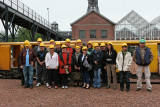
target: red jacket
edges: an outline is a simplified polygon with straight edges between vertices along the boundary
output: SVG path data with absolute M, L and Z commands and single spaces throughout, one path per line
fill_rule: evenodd
M 62 57 L 63 55 L 64 64 L 63 61 L 62 62 L 59 56 L 59 74 L 66 74 L 65 69 L 63 67 L 67 65 L 67 52 L 62 52 Z M 71 59 L 72 61 L 71 57 L 72 59 L 71 54 L 69 54 L 69 58 L 68 62 L 69 66 L 69 72 L 71 72 Z

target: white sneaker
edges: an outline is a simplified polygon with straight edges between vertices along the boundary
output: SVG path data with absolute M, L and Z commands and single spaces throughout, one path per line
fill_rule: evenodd
M 62 86 L 62 89 L 66 88 L 64 87 L 66 86 Z
M 67 89 L 68 89 L 68 86 L 63 86 Z
M 41 84 L 42 83 L 37 83 L 36 85 L 38 88 Z
M 46 83 L 46 86 L 49 87 L 49 85 L 50 84 Z

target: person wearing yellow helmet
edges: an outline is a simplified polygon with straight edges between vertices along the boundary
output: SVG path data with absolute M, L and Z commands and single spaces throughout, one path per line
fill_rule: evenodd
M 25 48 L 21 50 L 19 60 L 19 64 L 21 69 L 23 69 L 23 71 L 25 82 L 25 88 L 31 87 L 29 88 L 32 89 L 33 89 L 33 72 L 34 70 L 33 65 L 36 60 L 36 56 L 35 52 L 31 49 L 30 48 L 30 43 L 27 39 L 24 43 Z
M 89 89 L 90 87 L 90 76 L 88 68 L 90 66 L 88 66 L 89 64 L 90 59 L 88 54 L 87 53 L 88 48 L 85 46 L 82 48 L 83 53 L 80 55 L 78 60 L 79 62 L 80 69 L 82 73 L 82 77 L 83 85 L 82 87 L 86 89 Z M 86 67 L 87 65 L 88 67 Z
M 77 45 L 75 49 L 76 51 L 72 56 L 72 60 L 73 66 L 72 64 L 73 68 L 73 83 L 74 81 L 73 86 L 77 86 L 80 85 L 81 77 L 80 67 L 79 64 L 78 59 L 81 53 L 80 51 L 80 47 L 78 46 Z
M 62 89 L 65 89 L 63 88 L 67 89 L 68 87 L 68 77 L 71 72 L 71 67 L 72 55 L 69 51 L 68 53 L 66 48 L 68 47 L 66 45 L 62 45 L 61 47 L 62 51 L 63 52 L 59 53 L 59 73 L 61 76 L 61 81 Z
M 107 86 L 108 82 L 107 78 L 106 65 L 106 55 L 105 57 L 106 53 L 106 47 L 105 43 L 101 43 L 100 46 L 100 48 L 103 54 L 103 58 L 101 70 L 102 70 L 102 77 L 101 75 L 102 79 L 102 84 L 103 86 Z
M 55 45 L 55 42 L 52 38 L 50 41 L 50 45 Z
M 67 52 L 71 53 L 71 56 L 74 52 L 75 54 L 75 50 L 72 46 L 71 48 L 70 41 L 71 43 L 70 39 L 66 39 L 65 42 L 66 47 L 67 45 Z
M 48 88 L 49 90 L 52 86 L 52 82 L 54 79 L 54 88 L 57 89 L 58 87 L 58 71 L 59 61 L 58 57 L 59 59 L 58 54 L 53 50 L 55 50 L 55 46 L 53 45 L 51 45 L 49 46 L 50 50 L 46 55 L 45 60 L 46 67 L 47 69 L 48 81 L 49 85 Z
M 37 42 L 38 45 L 33 48 L 35 49 L 33 49 L 37 56 L 37 53 L 41 50 L 39 45 L 43 42 L 42 39 L 43 38 L 39 38 L 38 37 Z M 38 76 L 37 74 L 38 70 L 37 72 L 38 67 L 37 69 L 38 64 L 37 66 L 38 62 L 36 60 L 35 65 L 36 73 L 36 77 Z M 44 48 L 45 52 L 47 50 L 45 46 Z M 38 78 L 36 78 L 36 79 L 37 79 Z M 47 84 L 46 83 L 46 85 L 47 85 Z
M 92 42 L 90 40 L 87 44 L 87 48 L 88 48 L 87 54 L 89 54 L 90 55 L 93 50 L 94 50 L 92 44 Z
M 46 70 L 45 61 L 45 57 L 47 53 L 46 49 L 45 51 L 44 48 L 45 47 L 44 43 L 42 43 L 38 46 L 40 46 L 40 51 L 37 52 L 37 63 L 38 61 L 37 66 L 37 82 L 36 86 L 38 87 L 43 84 L 44 84 L 45 81 L 47 83 L 48 82 L 47 79 L 46 74 L 47 76 Z
M 60 42 L 56 42 L 56 46 L 55 51 L 58 55 L 62 50 L 61 49 L 61 43 Z
M 111 84 L 111 74 L 112 72 L 113 80 L 113 86 L 114 84 L 113 89 L 116 90 L 117 88 L 117 82 L 116 69 L 115 71 L 116 65 L 116 61 L 117 53 L 115 49 L 114 51 L 113 45 L 110 41 L 107 46 L 106 58 L 107 70 L 108 84 L 106 88 L 109 89 Z
M 90 54 L 90 58 L 88 59 L 92 59 L 93 66 L 94 70 L 94 82 L 93 87 L 96 88 L 101 88 L 101 70 L 102 64 L 103 54 L 99 47 L 99 44 L 98 43 L 94 43 L 94 51 Z
M 127 51 L 127 47 L 128 47 L 126 43 L 123 43 L 122 46 L 122 51 L 118 53 L 116 60 L 117 67 L 120 72 L 120 90 L 123 91 L 124 89 L 124 75 L 126 79 L 126 91 L 129 91 L 130 89 L 130 82 L 129 78 L 130 70 L 132 62 L 132 58 L 131 53 Z
M 82 51 L 83 45 L 81 40 L 79 39 L 76 41 L 76 45 L 80 47 L 81 53 Z
M 146 46 L 146 41 L 144 39 L 140 39 L 139 44 L 139 45 L 135 50 L 133 54 L 133 60 L 137 65 L 137 86 L 136 91 L 140 91 L 142 87 L 142 77 L 143 71 L 144 71 L 147 88 L 147 91 L 152 92 L 152 86 L 150 82 L 150 77 L 151 75 L 149 66 L 153 60 L 154 57 L 152 51 L 149 47 Z

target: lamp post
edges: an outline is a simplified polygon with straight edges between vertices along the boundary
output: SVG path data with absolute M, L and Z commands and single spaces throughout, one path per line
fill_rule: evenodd
M 49 8 L 47 8 L 48 14 L 48 28 L 49 26 Z

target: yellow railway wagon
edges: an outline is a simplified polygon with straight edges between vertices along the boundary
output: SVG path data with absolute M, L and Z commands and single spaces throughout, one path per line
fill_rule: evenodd
M 2 42 L 4 43 L 0 43 L 0 59 L 1 57 L 0 64 L 0 71 L 4 71 L 3 72 L 7 71 L 11 71 L 18 68 L 18 56 L 20 52 L 23 47 L 23 42 Z M 152 50 L 154 57 L 153 61 L 150 65 L 151 74 L 152 73 L 159 73 L 159 64 L 158 55 L 159 51 L 160 41 L 154 40 L 146 40 L 146 45 Z M 112 42 L 114 47 L 117 52 L 117 53 L 121 51 L 121 44 L 123 43 L 127 43 L 128 45 L 129 50 L 133 55 L 133 52 L 137 46 L 138 46 L 139 42 L 138 40 L 129 41 L 125 40 L 124 41 L 116 40 L 111 40 L 97 41 L 93 40 L 92 43 L 92 44 L 97 43 L 102 43 L 102 42 L 107 44 L 108 42 Z M 135 74 L 136 72 L 136 65 L 133 61 L 132 68 L 132 69 L 131 73 Z M 31 48 L 35 48 L 33 47 L 37 45 L 37 43 L 36 42 L 31 42 Z M 74 47 L 76 46 L 76 41 L 71 41 L 71 46 Z M 49 42 L 44 42 L 47 48 L 49 46 Z M 60 40 L 61 44 L 64 44 L 65 42 Z M 118 70 L 117 72 L 119 72 Z

